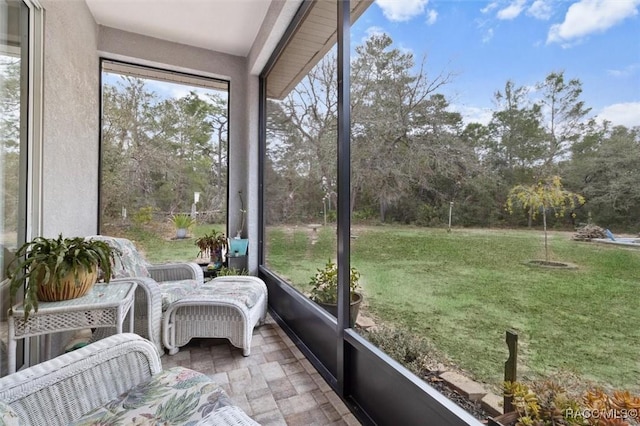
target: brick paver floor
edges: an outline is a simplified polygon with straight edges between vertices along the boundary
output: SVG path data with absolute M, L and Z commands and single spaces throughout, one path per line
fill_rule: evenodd
M 360 425 L 358 421 L 310 363 L 296 347 L 274 320 L 269 316 L 266 323 L 254 330 L 250 357 L 243 357 L 241 350 L 231 346 L 225 339 L 194 339 L 174 356 L 162 355 L 163 368 L 178 366 L 188 367 L 208 375 L 225 389 L 233 401 L 255 420 L 262 425 Z

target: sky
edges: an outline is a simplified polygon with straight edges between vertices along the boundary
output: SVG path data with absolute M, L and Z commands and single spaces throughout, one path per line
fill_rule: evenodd
M 176 99 L 188 96 L 191 91 L 195 92 L 199 99 L 208 100 L 208 95 L 215 94 L 223 99 L 227 98 L 228 92 L 223 90 L 213 90 L 184 84 L 161 81 L 148 78 L 144 78 L 146 87 L 148 91 L 153 92 L 158 96 L 159 100 L 172 98 Z M 104 83 L 116 86 L 120 83 L 124 84 L 124 79 L 120 74 L 104 71 L 103 78 Z
M 524 86 L 531 89 L 531 96 L 535 99 L 535 84 L 543 81 L 549 73 L 564 71 L 565 80 L 577 78 L 582 82 L 582 100 L 592 109 L 591 116 L 625 126 L 640 126 L 640 0 L 376 0 L 352 27 L 352 46 L 360 44 L 371 34 L 384 32 L 393 39 L 395 47 L 413 53 L 418 63 L 426 56 L 426 70 L 429 75 L 452 72 L 455 78 L 441 91 L 451 103 L 451 109 L 461 113 L 466 122 L 477 121 L 486 124 L 490 119 L 496 91 L 503 90 L 507 80 L 512 80 L 517 87 Z

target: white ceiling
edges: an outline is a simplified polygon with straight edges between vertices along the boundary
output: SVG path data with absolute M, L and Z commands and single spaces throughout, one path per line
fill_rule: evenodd
M 97 23 L 102 25 L 157 38 L 239 56 L 247 56 L 268 10 L 271 0 L 85 0 Z

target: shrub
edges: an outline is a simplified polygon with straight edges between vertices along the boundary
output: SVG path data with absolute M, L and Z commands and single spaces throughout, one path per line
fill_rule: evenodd
M 310 285 L 312 286 L 311 293 L 311 299 L 317 302 L 321 302 L 327 304 L 333 304 L 337 303 L 338 279 L 338 274 L 337 265 L 330 260 L 329 260 L 323 269 L 318 269 L 315 275 L 311 278 Z M 353 293 L 359 290 L 359 282 L 360 274 L 353 266 L 350 271 L 350 292 Z
M 442 219 L 441 217 L 442 213 L 442 209 L 433 206 L 429 204 L 423 203 L 419 208 L 417 213 L 416 224 L 422 226 L 436 227 L 442 225 Z
M 155 208 L 151 206 L 148 206 L 139 208 L 132 216 L 132 221 L 134 225 L 139 226 L 145 225 L 151 223 L 153 219 L 153 215 Z
M 360 210 L 354 210 L 352 214 L 352 221 L 357 222 L 365 222 L 377 219 L 379 214 L 371 208 L 364 208 Z
M 427 341 L 406 331 L 384 327 L 373 331 L 364 331 L 365 337 L 373 344 L 414 373 L 419 376 L 429 370 L 429 356 L 433 351 Z

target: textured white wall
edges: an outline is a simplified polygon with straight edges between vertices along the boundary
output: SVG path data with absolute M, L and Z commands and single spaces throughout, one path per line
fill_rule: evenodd
M 97 25 L 83 0 L 40 0 L 44 13 L 43 113 L 42 164 L 42 235 L 52 238 L 60 233 L 66 236 L 80 236 L 94 234 L 97 229 L 99 119 L 98 115 L 99 95 L 99 62 L 97 52 Z M 56 333 L 51 341 L 53 356 L 60 354 L 73 333 Z M 32 362 L 35 362 L 36 342 L 32 348 Z
M 98 148 L 99 124 L 98 108 L 99 102 L 99 62 L 97 52 L 97 26 L 84 1 L 80 0 L 41 0 L 45 12 L 44 45 L 43 182 L 42 197 L 43 235 L 55 236 L 59 233 L 69 236 L 94 234 L 97 229 Z

